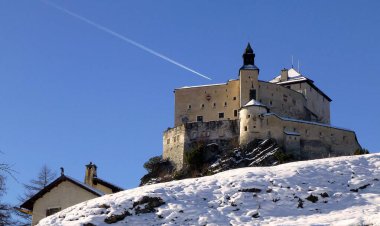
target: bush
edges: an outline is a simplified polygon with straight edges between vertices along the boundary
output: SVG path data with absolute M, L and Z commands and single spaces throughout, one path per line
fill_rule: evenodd
M 204 163 L 203 148 L 201 147 L 199 148 L 198 148 L 185 152 L 185 163 L 191 168 L 196 169 L 201 167 Z
M 160 156 L 156 156 L 151 158 L 146 162 L 145 162 L 143 166 L 148 172 L 147 174 L 143 176 L 140 180 L 140 186 L 141 186 L 148 183 L 155 182 L 164 182 L 168 179 L 166 177 L 172 173 L 174 169 L 172 162 L 166 159 L 162 159 L 162 157 Z
M 367 149 L 363 148 L 364 149 L 359 149 L 355 150 L 354 155 L 358 155 L 369 154 L 369 151 Z
M 151 158 L 146 162 L 145 162 L 143 166 L 148 172 L 149 173 L 150 173 L 156 170 L 157 167 L 162 160 L 162 156 L 155 156 Z

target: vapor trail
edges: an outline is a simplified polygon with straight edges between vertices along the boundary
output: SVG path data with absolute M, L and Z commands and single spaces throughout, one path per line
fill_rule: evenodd
M 122 40 L 139 48 L 158 57 L 171 63 L 195 74 L 206 79 L 210 80 L 212 79 L 208 77 L 182 64 L 170 58 L 151 49 L 141 44 L 118 33 L 107 28 L 88 19 L 64 8 L 51 2 L 44 0 L 40 0 L 44 3 L 59 10 L 64 13 L 65 13 L 82 21 L 90 25 L 94 26 L 94 27 Z

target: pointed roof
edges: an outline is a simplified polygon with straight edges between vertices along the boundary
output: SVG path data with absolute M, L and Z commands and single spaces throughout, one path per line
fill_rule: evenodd
M 249 42 L 248 42 L 247 46 L 243 54 L 243 67 L 242 65 L 241 69 L 250 70 L 258 70 L 258 68 L 255 64 L 255 54 Z
M 70 177 L 63 174 L 61 176 L 52 182 L 44 188 L 29 199 L 24 202 L 20 207 L 31 211 L 33 210 L 34 203 L 40 198 L 44 196 L 47 193 L 60 184 L 65 181 L 68 181 L 95 195 L 100 197 L 101 196 L 105 195 L 105 193 L 88 185 L 77 180 L 71 177 Z
M 247 46 L 245 50 L 245 53 L 253 53 L 253 50 L 249 42 L 248 42 Z

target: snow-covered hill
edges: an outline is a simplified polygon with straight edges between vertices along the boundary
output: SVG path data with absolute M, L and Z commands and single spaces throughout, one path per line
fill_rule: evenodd
M 344 157 L 298 162 L 269 167 L 253 167 L 237 169 L 224 172 L 211 176 L 152 185 L 141 187 L 94 199 L 69 208 L 42 220 L 39 225 L 81 225 L 85 226 L 102 225 L 250 225 L 380 225 L 380 154 Z

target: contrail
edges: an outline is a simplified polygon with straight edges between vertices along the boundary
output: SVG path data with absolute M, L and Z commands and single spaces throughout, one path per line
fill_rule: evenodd
M 86 18 L 68 10 L 60 6 L 48 1 L 42 0 L 40 0 L 44 3 L 59 10 L 64 13 L 65 13 L 82 21 L 90 25 L 94 26 L 94 27 L 122 40 L 139 48 L 158 57 L 171 63 L 177 66 L 193 73 L 197 75 L 206 79 L 210 80 L 212 79 L 208 77 L 182 64 L 170 58 L 151 49 L 133 40 L 128 38 L 121 34 L 111 30 Z

